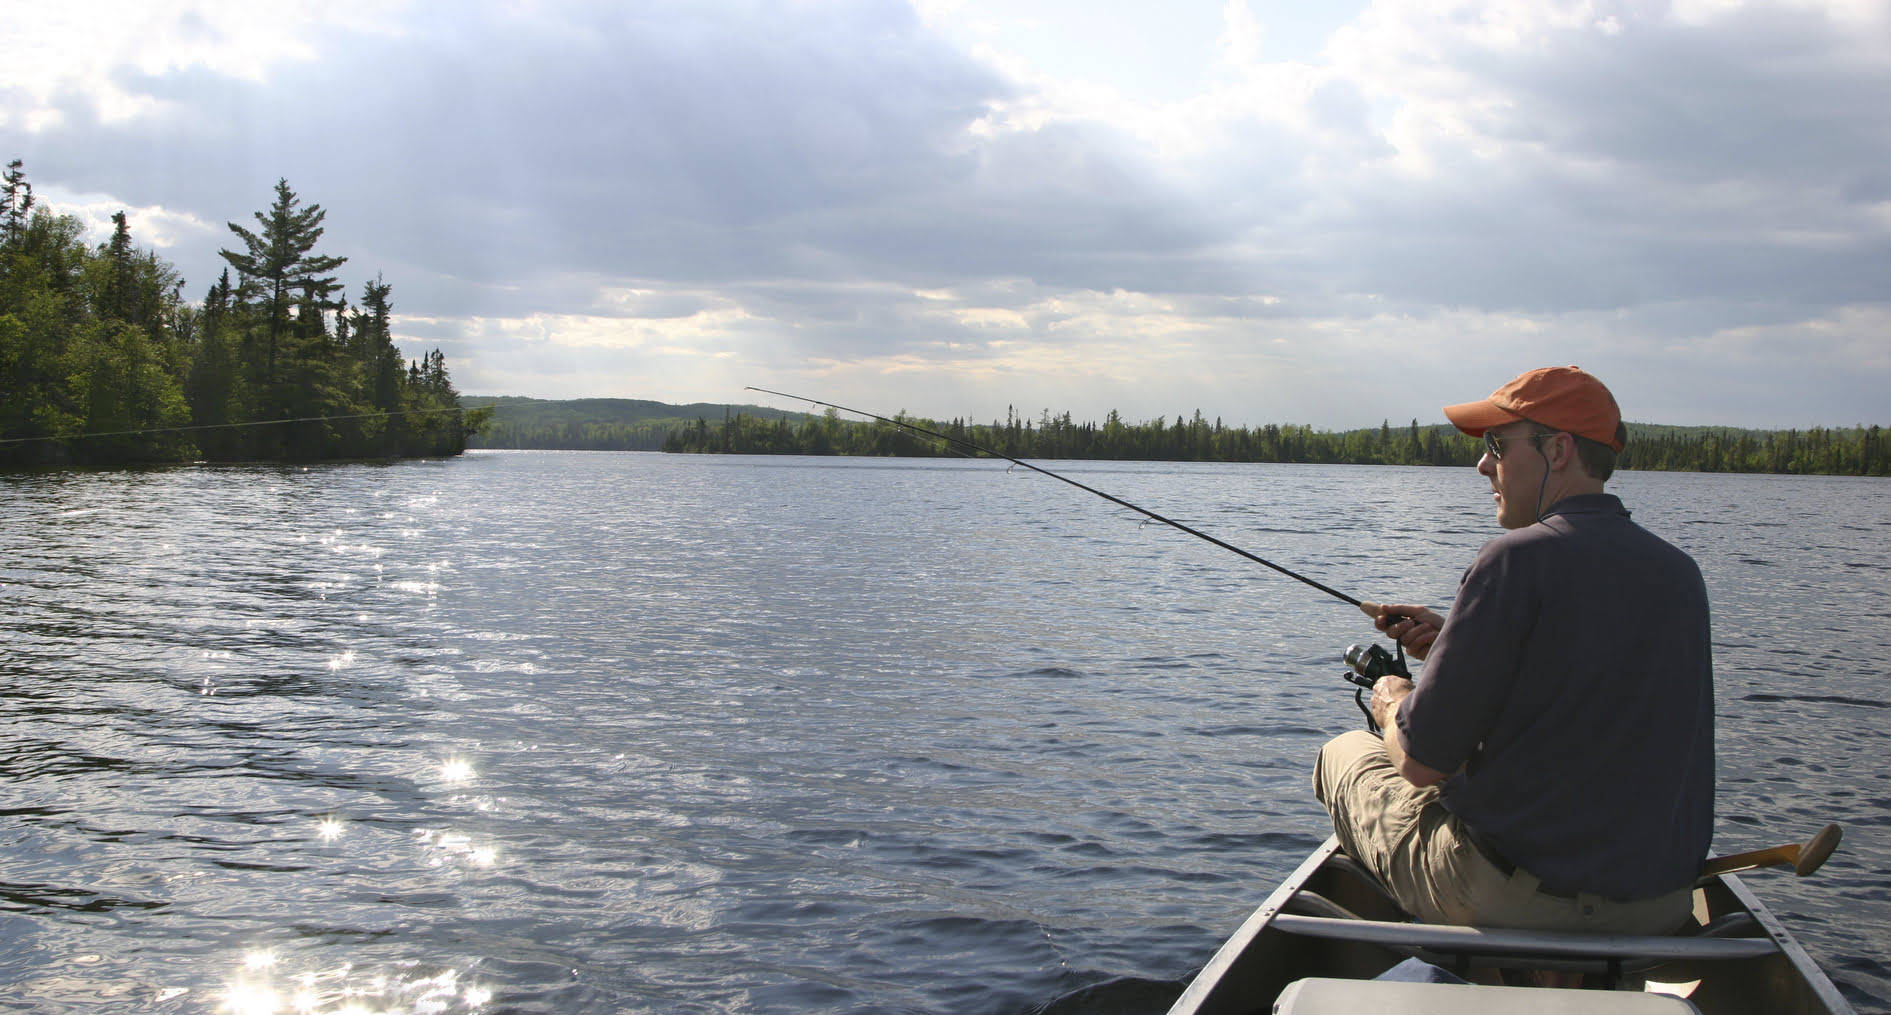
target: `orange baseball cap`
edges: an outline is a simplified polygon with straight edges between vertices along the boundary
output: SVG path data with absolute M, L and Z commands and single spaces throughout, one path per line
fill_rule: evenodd
M 1526 419 L 1594 440 L 1621 452 L 1625 443 L 1618 437 L 1621 421 L 1619 409 L 1611 393 L 1597 378 L 1575 366 L 1539 368 L 1518 376 L 1483 400 L 1444 407 L 1443 412 L 1454 426 L 1472 436 L 1482 436 L 1487 429 Z

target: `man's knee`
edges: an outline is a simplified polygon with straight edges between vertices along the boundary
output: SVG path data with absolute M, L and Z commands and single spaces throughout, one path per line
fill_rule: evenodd
M 1352 730 L 1328 741 L 1320 750 L 1313 773 L 1313 784 L 1316 798 L 1329 806 L 1338 788 L 1348 775 L 1363 765 L 1380 764 L 1390 765 L 1390 758 L 1385 754 L 1383 744 L 1378 738 L 1363 730 Z

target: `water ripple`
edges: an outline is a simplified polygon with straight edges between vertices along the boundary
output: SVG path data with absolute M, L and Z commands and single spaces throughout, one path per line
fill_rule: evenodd
M 1015 1011 L 1161 1003 L 1327 831 L 1305 774 L 1321 741 L 1358 721 L 1336 654 L 1369 635 L 1353 609 L 1054 483 L 981 464 L 493 452 L 444 462 L 309 467 L 207 467 L 0 477 L 0 606 L 9 633 L 0 661 L 0 773 L 10 792 L 0 811 L 0 981 L 26 1004 L 54 1010 L 106 1004 L 164 1012 L 363 1006 L 439 1012 Z M 1624 475 L 1617 482 L 1639 519 L 1700 558 L 1716 605 L 1723 852 L 1799 840 L 1827 819 L 1864 829 L 1891 822 L 1876 712 L 1891 650 L 1875 618 L 1891 502 L 1882 480 Z M 1102 486 L 1367 597 L 1448 604 L 1468 556 L 1492 532 L 1482 480 L 1447 470 L 1078 462 Z M 1855 834 L 1815 880 L 1753 879 L 1861 1008 L 1891 1004 L 1891 973 L 1874 957 L 1891 926 L 1891 847 Z

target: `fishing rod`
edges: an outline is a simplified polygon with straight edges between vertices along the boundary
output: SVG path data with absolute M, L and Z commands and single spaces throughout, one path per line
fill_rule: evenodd
M 1374 617 L 1382 615 L 1379 604 L 1360 600 L 1209 534 L 1067 477 L 971 441 L 918 426 L 909 421 L 895 419 L 834 403 L 753 386 L 744 389 L 827 407 L 884 422 L 1005 460 L 1070 485 L 1213 544 L 1303 583 L 1354 606 Z

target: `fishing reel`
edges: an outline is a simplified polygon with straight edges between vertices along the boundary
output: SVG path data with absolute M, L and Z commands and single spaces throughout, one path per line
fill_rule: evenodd
M 1406 662 L 1402 643 L 1395 642 L 1396 654 L 1388 651 L 1376 643 L 1351 645 L 1343 654 L 1343 660 L 1350 669 L 1342 674 L 1343 678 L 1356 686 L 1355 701 L 1365 717 L 1368 730 L 1376 735 L 1382 732 L 1372 714 L 1367 697 L 1380 678 L 1391 674 L 1410 680 L 1413 676 Z

